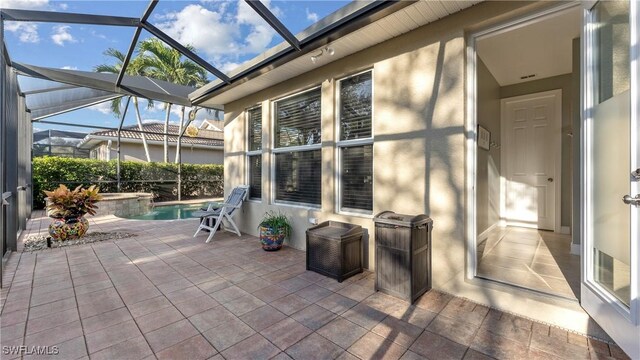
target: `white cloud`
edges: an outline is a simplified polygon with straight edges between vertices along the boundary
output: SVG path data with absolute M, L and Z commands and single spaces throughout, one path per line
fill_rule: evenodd
M 237 62 L 235 62 L 227 61 L 227 62 L 220 64 L 218 64 L 219 69 L 223 72 L 225 73 L 229 73 L 232 70 L 236 68 L 241 64 Z
M 49 4 L 49 0 L 2 0 L 2 8 L 13 9 L 26 9 L 30 10 L 47 8 Z
M 40 40 L 36 24 L 24 22 L 9 22 L 11 21 L 5 23 L 5 30 L 12 32 L 18 37 L 21 42 L 28 43 L 38 43 Z
M 170 13 L 166 16 L 166 22 L 159 23 L 159 27 L 183 44 L 189 44 L 211 56 L 239 51 L 238 46 L 234 40 L 240 36 L 240 30 L 237 24 L 225 22 L 223 13 L 209 10 L 199 5 L 190 4 L 178 12 Z
M 68 4 L 64 3 L 60 3 L 59 5 L 58 3 L 58 7 L 62 10 L 67 10 L 68 8 Z
M 65 42 L 73 43 L 78 41 L 68 32 L 72 27 L 65 25 L 57 25 L 59 26 L 54 26 L 53 31 L 53 35 L 52 33 L 51 38 L 54 43 L 60 46 L 64 46 Z
M 318 14 L 314 12 L 310 12 L 309 8 L 305 8 L 307 20 L 311 21 L 312 23 L 316 23 L 319 19 L 319 18 Z
M 266 50 L 276 34 L 274 30 L 252 9 L 242 0 L 238 1 L 234 13 L 229 6 L 229 2 L 210 2 L 205 0 L 200 2 L 208 6 L 196 4 L 187 5 L 181 10 L 158 17 L 158 27 L 166 32 L 179 42 L 194 46 L 196 50 L 207 55 L 208 59 L 218 66 L 222 67 L 227 64 L 226 69 L 234 67 L 239 56 L 254 54 L 258 54 Z M 282 13 L 279 8 L 270 6 L 269 1 L 262 1 L 276 16 Z
M 5 30 L 12 32 L 16 35 L 21 42 L 28 43 L 38 43 L 40 40 L 38 32 L 38 27 L 36 24 L 24 22 L 15 22 L 7 21 L 5 24 Z M 2 8 L 11 9 L 43 10 L 49 8 L 49 0 L 2 0 Z
M 108 101 L 107 102 L 103 102 L 89 107 L 86 109 L 88 109 L 100 112 L 104 114 L 112 114 L 111 107 L 111 103 L 112 102 Z
M 74 66 L 72 66 L 66 65 L 68 66 L 63 66 L 62 69 L 71 70 L 78 70 L 78 67 Z

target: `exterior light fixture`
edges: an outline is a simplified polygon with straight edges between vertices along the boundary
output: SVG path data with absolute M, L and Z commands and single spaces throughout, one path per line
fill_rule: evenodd
M 329 54 L 327 55 L 332 56 L 335 54 L 335 50 L 332 48 L 327 46 L 319 51 L 318 53 L 311 56 L 311 59 L 312 63 L 316 64 L 319 58 L 324 54 Z

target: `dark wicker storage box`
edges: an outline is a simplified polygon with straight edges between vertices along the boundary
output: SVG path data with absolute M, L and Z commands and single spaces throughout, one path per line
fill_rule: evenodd
M 306 240 L 307 270 L 311 270 L 326 276 L 334 278 L 340 282 L 353 275 L 362 272 L 362 243 L 363 231 L 361 226 L 345 223 L 333 221 L 327 221 L 306 230 Z
M 388 211 L 379 214 L 374 218 L 375 226 L 376 260 L 376 279 L 375 286 L 376 290 L 401 298 L 412 303 L 419 297 L 431 288 L 431 243 L 432 221 L 427 215 L 403 215 Z

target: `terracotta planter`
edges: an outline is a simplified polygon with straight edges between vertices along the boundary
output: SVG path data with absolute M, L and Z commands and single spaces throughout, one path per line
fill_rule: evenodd
M 277 229 L 269 227 L 260 226 L 260 242 L 261 240 L 263 250 L 268 251 L 276 251 L 282 248 L 283 243 L 286 236 L 285 230 L 282 228 Z
M 49 226 L 49 235 L 55 240 L 61 241 L 77 239 L 85 235 L 89 227 L 89 223 L 87 219 L 82 216 L 66 219 L 62 218 L 54 218 L 52 222 Z

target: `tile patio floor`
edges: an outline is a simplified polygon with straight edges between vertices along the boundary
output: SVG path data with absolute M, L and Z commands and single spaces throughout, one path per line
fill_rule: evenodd
M 288 248 L 272 253 L 261 251 L 256 237 L 218 233 L 211 244 L 204 244 L 205 235 L 191 238 L 196 221 L 131 221 L 108 217 L 92 219 L 91 229 L 95 231 L 119 230 L 138 233 L 136 238 L 29 253 L 13 253 L 5 269 L 0 332 L 2 345 L 57 346 L 60 354 L 51 359 L 269 359 L 358 359 L 463 359 L 586 359 L 625 358 L 619 347 L 499 311 L 436 291 L 430 291 L 412 305 L 374 291 L 374 275 L 367 272 L 341 283 L 305 270 L 305 252 Z M 28 235 L 46 229 L 49 219 L 37 218 L 29 222 Z M 20 356 L 3 354 L 1 359 L 12 359 Z

